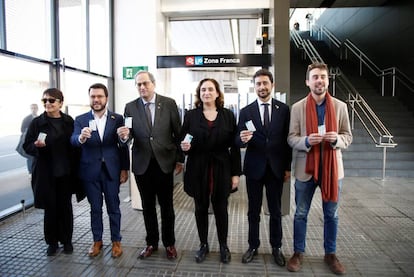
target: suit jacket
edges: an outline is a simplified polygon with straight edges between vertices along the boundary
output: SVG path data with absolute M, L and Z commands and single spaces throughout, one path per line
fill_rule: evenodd
M 156 96 L 154 122 L 152 128 L 149 127 L 146 119 L 145 108 L 142 99 L 138 98 L 126 104 L 125 109 L 125 117 L 133 117 L 132 124 L 133 124 L 132 133 L 133 140 L 132 155 L 133 159 L 132 164 L 132 171 L 138 175 L 142 175 L 147 169 L 151 159 L 152 153 L 160 166 L 161 170 L 165 173 L 172 173 L 177 162 L 184 163 L 184 156 L 179 146 L 180 142 L 180 138 L 181 124 L 177 106 L 173 99 L 157 94 Z
M 117 134 L 117 128 L 118 128 L 124 125 L 122 115 L 121 115 L 108 111 L 107 119 L 102 142 L 97 130 L 93 131 L 91 138 L 87 139 L 85 143 L 81 144 L 78 139 L 82 129 L 89 126 L 89 121 L 94 119 L 92 112 L 91 111 L 75 117 L 74 130 L 71 139 L 72 146 L 73 145 L 81 148 L 81 157 L 79 167 L 79 177 L 85 181 L 95 181 L 99 178 L 102 167 L 102 162 L 104 162 L 111 180 L 119 180 L 121 170 L 129 170 L 129 154 L 128 145 L 120 141 Z
M 294 161 L 294 174 L 296 179 L 303 182 L 311 179 L 312 175 L 306 173 L 305 171 L 307 154 L 311 149 L 306 146 L 305 141 L 307 136 L 306 131 L 306 107 L 307 97 L 295 103 L 292 107 L 290 126 L 288 141 L 289 145 L 293 148 L 295 160 Z M 335 98 L 333 99 L 338 127 L 338 139 L 334 148 L 336 151 L 338 170 L 338 178 L 341 179 L 344 177 L 344 173 L 341 149 L 347 148 L 352 143 L 352 136 L 347 107 L 345 103 Z
M 181 134 L 181 141 L 187 133 L 191 134 L 193 137 L 190 150 L 186 154 L 188 155 L 184 177 L 184 189 L 188 195 L 198 199 L 202 198 L 208 191 L 208 182 L 209 166 L 211 165 L 213 169 L 213 189 L 212 194 L 226 199 L 230 193 L 232 184 L 231 179 L 232 176 L 240 176 L 241 172 L 241 166 L 240 149 L 234 142 L 234 137 L 237 132 L 236 122 L 233 114 L 230 110 L 223 108 L 219 108 L 217 117 L 210 131 L 207 121 L 204 116 L 202 107 L 187 112 L 185 116 Z
M 240 147 L 247 147 L 245 157 L 243 168 L 244 174 L 249 178 L 258 180 L 264 176 L 266 168 L 268 162 L 274 174 L 283 180 L 284 172 L 291 170 L 292 151 L 287 142 L 287 137 L 289 129 L 289 122 L 290 118 L 289 107 L 285 104 L 277 100 L 272 98 L 272 104 L 271 121 L 267 130 L 264 126 L 263 127 L 257 100 L 242 109 L 240 113 L 238 126 L 239 132 L 247 129 L 246 122 L 251 119 L 256 129 L 251 140 L 246 144 L 242 143 L 239 136 L 236 136 L 236 141 Z

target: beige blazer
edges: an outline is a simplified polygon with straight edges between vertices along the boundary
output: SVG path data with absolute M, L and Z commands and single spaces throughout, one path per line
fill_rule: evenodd
M 297 180 L 304 182 L 310 180 L 312 175 L 305 173 L 306 160 L 307 154 L 311 148 L 308 148 L 305 143 L 306 135 L 306 107 L 307 97 L 293 104 L 291 111 L 290 126 L 288 137 L 288 144 L 293 148 L 293 163 L 292 168 L 294 168 L 294 175 Z M 344 175 L 343 163 L 341 149 L 345 149 L 352 143 L 352 136 L 348 114 L 347 105 L 343 102 L 333 97 L 333 101 L 335 108 L 338 127 L 338 140 L 334 148 L 336 151 L 338 167 L 338 179 L 343 179 Z

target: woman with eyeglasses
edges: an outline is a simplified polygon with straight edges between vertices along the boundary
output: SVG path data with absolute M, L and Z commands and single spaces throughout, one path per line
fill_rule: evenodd
M 59 242 L 63 244 L 63 252 L 70 255 L 73 251 L 72 239 L 73 227 L 73 215 L 71 198 L 74 186 L 75 174 L 74 170 L 75 166 L 75 154 L 70 142 L 70 138 L 73 131 L 74 121 L 70 116 L 61 111 L 64 97 L 61 91 L 55 88 L 49 88 L 44 91 L 43 96 L 41 100 L 44 106 L 45 112 L 39 116 L 33 119 L 29 127 L 23 147 L 26 152 L 35 157 L 33 166 L 32 181 L 32 187 L 34 195 L 34 207 L 44 209 L 44 232 L 45 240 L 48 245 L 47 252 L 48 257 L 56 254 L 59 248 Z

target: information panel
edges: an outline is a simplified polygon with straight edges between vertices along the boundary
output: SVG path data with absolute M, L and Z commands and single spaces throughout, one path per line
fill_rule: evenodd
M 171 68 L 194 67 L 238 67 L 261 66 L 271 66 L 271 54 L 239 54 L 237 55 L 191 55 L 169 56 L 157 56 L 157 68 Z

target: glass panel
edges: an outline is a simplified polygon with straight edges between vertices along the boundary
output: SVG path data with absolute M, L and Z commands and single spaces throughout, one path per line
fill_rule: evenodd
M 97 83 L 101 83 L 108 87 L 107 79 L 97 76 L 90 75 L 80 72 L 66 69 L 65 72 L 61 71 L 61 89 L 64 94 L 65 98 L 65 111 L 74 118 L 78 115 L 90 110 L 89 103 L 88 89 L 92 84 Z M 109 90 L 109 100 L 113 99 L 113 92 Z M 113 104 L 108 101 L 108 107 L 112 109 Z
M 5 0 L 6 27 L 7 50 L 31 56 L 49 60 L 51 55 L 51 51 L 50 4 L 50 0 Z
M 109 0 L 91 0 L 90 4 L 90 70 L 93 72 L 105 75 L 110 77 L 110 20 L 109 22 L 110 16 Z
M 80 0 L 59 0 L 59 17 L 60 53 L 60 58 L 65 60 L 66 65 L 86 70 L 87 69 L 86 42 L 86 29 L 84 1 Z
M 38 114 L 43 113 L 43 106 L 40 102 L 41 97 L 44 90 L 49 87 L 49 66 L 8 57 L 0 55 L 0 64 L 7 64 L 7 67 L 0 67 L 0 90 L 2 93 L 2 100 L 0 103 L 0 207 L 0 215 L 6 209 L 16 205 L 20 207 L 21 199 L 27 204 L 33 203 L 33 197 L 30 182 L 30 177 L 26 163 L 26 159 L 20 155 L 15 150 L 20 138 L 22 120 L 31 113 L 30 107 L 32 103 L 38 105 Z

